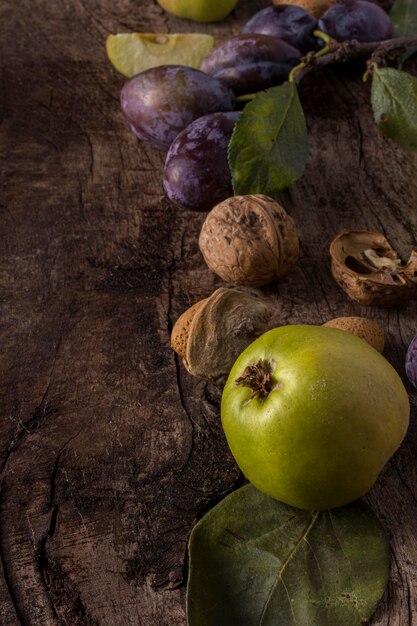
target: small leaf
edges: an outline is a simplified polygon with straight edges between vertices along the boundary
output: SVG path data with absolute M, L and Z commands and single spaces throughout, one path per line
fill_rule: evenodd
M 394 29 L 394 33 L 396 37 L 402 37 L 417 34 L 417 4 L 415 0 L 397 0 L 391 9 L 390 16 Z
M 379 521 L 367 505 L 360 501 L 342 508 L 318 512 L 311 512 L 293 508 L 266 496 L 248 484 L 230 495 L 205 516 L 195 527 L 190 538 L 190 568 L 187 603 L 189 626 L 307 626 L 358 626 L 372 615 L 386 587 L 389 570 L 389 545 Z
M 396 37 L 402 37 L 411 36 L 417 34 L 417 5 L 416 0 L 397 0 L 391 9 L 390 16 L 394 29 L 394 33 Z M 400 56 L 400 66 L 410 57 L 417 52 L 417 46 L 408 49 Z
M 417 52 L 417 46 L 409 48 L 402 54 L 401 53 L 398 63 L 398 67 L 401 69 L 406 60 L 412 56 Z
M 292 82 L 258 93 L 255 97 L 244 109 L 236 125 L 229 147 L 229 160 L 234 191 L 236 195 L 255 194 L 259 193 L 272 196 L 292 183 L 302 175 L 308 158 L 308 147 L 306 123 L 296 87 Z
M 417 149 L 417 79 L 404 72 L 390 68 L 380 68 L 374 66 L 372 85 L 371 98 L 375 121 L 381 131 L 404 148 L 411 150 Z

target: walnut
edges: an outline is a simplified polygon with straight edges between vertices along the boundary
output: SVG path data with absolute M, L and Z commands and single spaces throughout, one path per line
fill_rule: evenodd
M 363 339 L 378 351 L 382 353 L 384 349 L 385 339 L 383 331 L 377 323 L 369 319 L 361 317 L 341 317 L 330 320 L 322 325 L 322 326 L 340 329 L 355 335 Z
M 210 269 L 230 284 L 257 287 L 264 285 L 277 278 L 281 278 L 292 270 L 299 257 L 299 244 L 297 231 L 294 221 L 276 201 L 264 195 L 247 195 L 228 198 L 213 208 L 208 215 L 202 227 L 199 239 L 199 246 L 205 260 Z
M 337 0 L 291 0 L 291 2 L 288 0 L 272 0 L 273 4 L 277 5 L 282 4 L 292 4 L 298 6 L 302 8 L 317 18 L 321 17 L 327 10 L 327 9 L 336 4 Z
M 241 352 L 254 340 L 265 331 L 268 322 L 272 316 L 271 305 L 260 297 L 236 289 L 220 288 L 209 297 L 196 303 L 181 315 L 174 326 L 171 337 L 171 346 L 183 359 L 184 365 L 191 374 L 208 379 L 214 379 L 228 374 L 234 362 Z
M 346 293 L 354 300 L 367 305 L 393 306 L 410 299 L 417 298 L 417 253 L 413 250 L 408 261 L 405 266 L 382 233 L 362 231 L 342 231 L 332 242 L 330 246 L 330 253 L 332 261 L 332 275 Z

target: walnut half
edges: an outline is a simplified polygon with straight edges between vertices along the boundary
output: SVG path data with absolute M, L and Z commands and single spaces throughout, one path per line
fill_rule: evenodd
M 333 277 L 347 294 L 354 300 L 367 305 L 392 306 L 417 297 L 417 253 L 413 250 L 407 263 L 403 263 L 382 233 L 362 231 L 342 231 L 332 242 L 330 246 L 331 263 Z

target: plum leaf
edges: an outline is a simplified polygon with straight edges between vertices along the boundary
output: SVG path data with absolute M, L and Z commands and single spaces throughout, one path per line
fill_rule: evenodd
M 394 29 L 394 33 L 396 37 L 402 37 L 411 36 L 417 33 L 417 3 L 413 0 L 396 0 L 390 12 L 390 16 Z M 410 57 L 417 52 L 417 46 L 414 46 L 403 53 L 400 58 L 400 66 Z
M 244 109 L 236 125 L 229 146 L 229 162 L 232 175 L 233 188 L 236 195 L 255 194 L 264 194 L 272 197 L 279 191 L 289 186 L 302 175 L 308 158 L 308 144 L 306 123 L 296 86 L 292 83 L 286 83 L 259 93 Z
M 417 150 L 417 79 L 404 72 L 391 68 L 379 68 L 375 65 L 373 71 L 371 98 L 375 121 L 381 131 L 387 136 L 407 150 Z
M 314 512 L 293 508 L 261 493 L 249 484 L 234 492 L 212 509 L 196 526 L 192 532 L 189 545 L 190 565 L 187 598 L 188 626 L 272 626 L 278 624 L 296 626 L 358 626 L 372 615 L 386 587 L 389 570 L 389 546 L 384 532 L 377 518 L 368 506 L 360 501 L 341 508 Z
M 390 12 L 390 18 L 393 24 L 395 36 L 398 37 L 403 37 L 413 35 L 417 32 L 417 5 L 415 0 L 396 0 Z

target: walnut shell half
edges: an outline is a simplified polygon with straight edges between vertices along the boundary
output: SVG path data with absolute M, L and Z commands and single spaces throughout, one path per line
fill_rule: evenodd
M 297 231 L 294 221 L 276 201 L 264 195 L 233 196 L 220 203 L 211 210 L 203 224 L 199 239 L 199 246 L 205 260 L 210 269 L 231 284 L 252 287 L 259 287 L 284 276 L 292 270 L 299 257 L 299 244 Z
M 417 297 L 417 253 L 413 250 L 407 263 L 403 263 L 382 233 L 362 231 L 342 231 L 332 242 L 330 246 L 331 264 L 333 277 L 347 294 L 354 300 L 367 305 L 392 306 Z
M 236 289 L 220 288 L 213 293 L 210 297 L 197 303 L 180 316 L 172 331 L 171 342 L 172 348 L 182 356 L 184 365 L 190 373 L 201 378 L 212 379 L 228 374 L 237 357 L 248 345 L 264 332 L 273 312 L 270 304 L 260 297 Z M 184 338 L 186 343 L 184 352 Z

